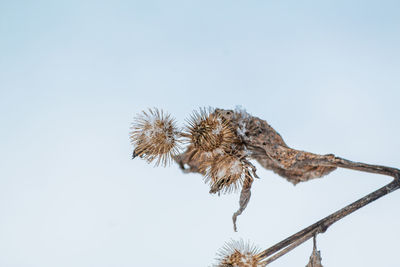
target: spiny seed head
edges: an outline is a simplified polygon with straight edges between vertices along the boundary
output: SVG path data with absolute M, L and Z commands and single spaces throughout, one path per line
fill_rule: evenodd
M 149 163 L 156 160 L 155 166 L 160 164 L 165 166 L 171 162 L 172 157 L 178 154 L 180 149 L 179 145 L 181 141 L 178 139 L 181 135 L 176 126 L 174 119 L 168 114 L 155 108 L 143 112 L 135 118 L 134 123 L 132 124 L 130 136 L 131 141 L 135 147 L 134 155 L 146 159 Z
M 211 187 L 210 193 L 214 193 L 222 191 L 224 193 L 229 193 L 237 190 L 241 187 L 248 176 L 251 176 L 250 171 L 251 166 L 249 165 L 247 161 L 237 155 L 233 154 L 225 153 L 213 153 L 213 156 L 204 161 L 201 165 L 200 168 L 205 177 L 205 181 L 209 183 Z
M 246 243 L 242 240 L 238 241 L 231 241 L 230 243 L 226 243 L 224 247 L 218 252 L 217 257 L 218 255 L 217 261 L 218 261 L 217 265 L 213 265 L 216 267 L 264 267 L 265 265 L 258 256 L 259 250 L 257 247 L 253 246 L 248 243 Z
M 220 149 L 225 150 L 229 149 L 237 140 L 236 136 L 235 131 L 231 126 L 228 121 L 218 114 L 213 111 L 213 109 L 200 108 L 200 111 L 194 111 L 189 120 L 186 128 L 185 137 L 189 138 L 189 143 L 193 145 L 199 152 L 211 152 L 216 149 Z

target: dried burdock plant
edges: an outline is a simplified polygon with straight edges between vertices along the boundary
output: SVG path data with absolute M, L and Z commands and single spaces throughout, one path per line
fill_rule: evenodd
M 131 140 L 135 147 L 133 157 L 139 156 L 150 162 L 156 159 L 156 166 L 161 162 L 165 166 L 172 157 L 185 173 L 193 172 L 202 174 L 210 185 L 210 193 L 227 193 L 241 188 L 239 208 L 232 216 L 235 232 L 236 230 L 236 219 L 244 210 L 249 202 L 252 183 L 257 176 L 255 167 L 251 164 L 250 160 L 256 160 L 265 168 L 273 171 L 294 184 L 327 175 L 338 167 L 367 172 L 392 176 L 394 180 L 390 183 L 309 226 L 261 252 L 242 242 L 232 242 L 228 244 L 220 251 L 217 266 L 244 267 L 254 267 L 265 266 L 282 256 L 314 236 L 324 232 L 333 224 L 346 216 L 383 196 L 400 188 L 400 169 L 350 161 L 336 156 L 332 154 L 320 155 L 293 149 L 288 146 L 277 132 L 265 121 L 253 116 L 242 110 L 202 109 L 195 111 L 189 120 L 184 132 L 180 132 L 175 125 L 174 121 L 169 115 L 155 109 L 145 112 L 136 119 L 131 131 Z M 321 259 L 314 242 L 313 253 L 307 266 L 321 267 Z M 180 138 L 184 139 L 188 145 L 183 153 L 179 153 Z
M 190 118 L 184 132 L 180 135 L 169 116 L 162 116 L 159 111 L 153 111 L 140 116 L 134 125 L 131 137 L 135 146 L 134 155 L 139 155 L 149 161 L 156 159 L 164 163 L 171 157 L 176 161 L 185 173 L 193 172 L 202 174 L 211 187 L 210 193 L 226 193 L 241 189 L 239 208 L 233 215 L 234 230 L 236 231 L 236 218 L 243 212 L 250 200 L 252 183 L 257 176 L 255 167 L 249 162 L 254 159 L 265 168 L 271 170 L 294 184 L 327 175 L 338 167 L 393 176 L 399 180 L 400 173 L 398 169 L 382 166 L 353 162 L 336 156 L 332 154 L 320 155 L 290 148 L 279 134 L 265 121 L 251 115 L 240 109 L 235 110 L 213 109 L 209 108 L 195 111 Z M 183 153 L 177 154 L 177 146 L 182 135 L 188 145 Z M 164 121 L 164 127 L 154 126 L 154 117 L 160 121 Z M 164 135 L 158 135 L 154 133 L 168 132 Z M 170 130 L 157 131 L 153 129 L 166 129 Z
M 222 249 L 218 252 L 217 257 L 217 264 L 213 265 L 216 267 L 262 267 L 266 266 L 264 262 L 263 264 L 258 256 L 259 250 L 257 247 L 252 245 L 248 242 L 245 242 L 242 240 L 239 241 L 233 241 L 226 243 Z
M 149 109 L 147 112 L 143 111 L 143 113 L 137 116 L 131 128 L 132 130 L 130 134 L 131 141 L 135 147 L 133 154 L 133 159 L 137 156 L 146 159 L 149 163 L 156 160 L 155 166 L 161 164 L 164 166 L 171 162 L 172 158 L 179 153 L 179 146 L 181 134 L 176 125 L 174 119 L 170 117 L 171 116 L 157 109 Z

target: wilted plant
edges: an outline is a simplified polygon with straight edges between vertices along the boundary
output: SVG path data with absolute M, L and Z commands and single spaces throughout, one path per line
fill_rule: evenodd
M 400 188 L 400 170 L 393 168 L 350 161 L 330 154 L 320 155 L 293 149 L 287 146 L 280 135 L 265 121 L 252 116 L 243 110 L 232 110 L 214 109 L 208 108 L 193 112 L 183 131 L 179 130 L 170 115 L 156 109 L 145 112 L 137 117 L 132 125 L 131 140 L 135 148 L 133 152 L 133 158 L 138 156 L 145 159 L 149 162 L 156 160 L 156 164 L 167 165 L 173 158 L 185 173 L 194 172 L 202 174 L 206 182 L 210 184 L 210 193 L 227 193 L 241 189 L 239 208 L 233 215 L 234 230 L 236 231 L 236 218 L 245 210 L 251 195 L 251 188 L 254 178 L 258 178 L 256 174 L 256 169 L 250 160 L 255 160 L 265 168 L 271 170 L 295 184 L 324 176 L 339 167 L 391 176 L 395 179 L 389 184 L 315 223 L 261 252 L 242 242 L 234 242 L 227 244 L 219 254 L 218 266 L 245 267 L 255 267 L 264 266 L 285 254 L 312 237 L 324 232 L 334 223 L 351 213 L 379 198 Z M 315 253 L 308 266 L 321 265 L 319 255 Z M 180 153 L 181 143 L 187 143 L 186 151 Z
M 320 155 L 293 149 L 288 147 L 280 135 L 265 121 L 251 115 L 240 109 L 232 110 L 201 108 L 190 116 L 183 131 L 179 130 L 170 115 L 156 109 L 145 112 L 137 117 L 132 127 L 131 138 L 134 147 L 133 158 L 139 156 L 150 162 L 156 159 L 156 166 L 160 163 L 165 166 L 173 158 L 185 173 L 194 172 L 202 174 L 210 185 L 210 193 L 227 193 L 241 189 L 239 208 L 233 215 L 234 228 L 236 232 L 236 217 L 241 214 L 248 204 L 251 194 L 251 188 L 254 178 L 257 178 L 256 169 L 250 160 L 257 160 L 262 167 L 271 170 L 295 184 L 324 176 L 339 167 L 399 177 L 400 170 L 392 168 L 349 161 L 331 154 Z M 186 150 L 179 155 L 180 146 L 182 142 L 187 144 Z
M 249 160 L 256 160 L 265 168 L 271 170 L 295 184 L 324 176 L 339 167 L 373 173 L 388 175 L 394 178 L 392 182 L 298 232 L 267 249 L 261 252 L 253 247 L 242 242 L 230 242 L 219 252 L 217 266 L 234 267 L 258 267 L 265 266 L 314 236 L 314 249 L 307 267 L 322 267 L 320 254 L 316 249 L 315 238 L 317 234 L 325 232 L 330 226 L 344 217 L 383 196 L 400 188 L 400 170 L 393 168 L 350 161 L 330 154 L 320 155 L 293 149 L 287 146 L 280 135 L 265 121 L 250 115 L 243 110 L 204 109 L 194 112 L 188 120 L 184 130 L 179 130 L 170 115 L 156 109 L 152 109 L 137 116 L 132 126 L 131 140 L 135 148 L 133 152 L 133 158 L 138 156 L 150 162 L 156 161 L 155 165 L 161 164 L 165 166 L 172 160 L 176 161 L 185 173 L 194 172 L 202 174 L 206 182 L 210 184 L 210 193 L 227 193 L 241 189 L 239 208 L 233 215 L 234 230 L 236 231 L 236 217 L 242 213 L 250 200 L 252 183 L 257 176 L 255 167 Z M 187 144 L 186 150 L 180 154 L 182 142 Z

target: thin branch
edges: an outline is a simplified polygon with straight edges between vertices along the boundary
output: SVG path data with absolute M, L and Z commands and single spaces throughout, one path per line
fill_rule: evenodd
M 331 225 L 357 210 L 363 207 L 385 195 L 390 193 L 400 188 L 400 177 L 397 173 L 395 176 L 396 177 L 392 182 L 354 202 L 339 210 L 313 224 L 296 233 L 280 242 L 267 249 L 263 251 L 257 255 L 260 259 L 265 259 L 265 262 L 269 263 L 276 259 L 276 255 L 282 256 L 290 251 L 291 246 L 295 244 L 297 246 L 306 241 L 316 234 L 325 232 Z
M 283 249 L 282 249 L 278 252 L 272 255 L 263 261 L 261 262 L 266 265 L 272 262 L 291 251 L 292 250 L 306 241 L 313 236 L 315 236 L 316 235 L 312 232 L 309 232 L 309 233 L 300 238 L 296 240 L 288 246 L 287 246 Z M 263 259 L 262 254 L 261 256 L 259 253 L 258 258 Z
M 337 157 L 332 157 L 329 155 L 325 155 L 320 158 L 309 161 L 307 160 L 298 164 L 298 166 L 309 164 L 310 165 L 318 166 L 337 167 L 345 168 L 364 172 L 373 173 L 391 176 L 395 178 L 400 178 L 400 170 L 395 168 L 385 166 L 368 164 L 360 162 L 354 162 L 343 158 Z

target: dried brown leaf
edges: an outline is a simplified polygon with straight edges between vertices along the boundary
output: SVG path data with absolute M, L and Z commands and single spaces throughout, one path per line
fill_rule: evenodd
M 313 249 L 312 253 L 310 257 L 309 262 L 306 266 L 307 267 L 323 267 L 321 261 L 322 260 L 320 251 L 317 250 L 316 242 L 316 238 L 314 235 L 313 243 L 314 241 Z

